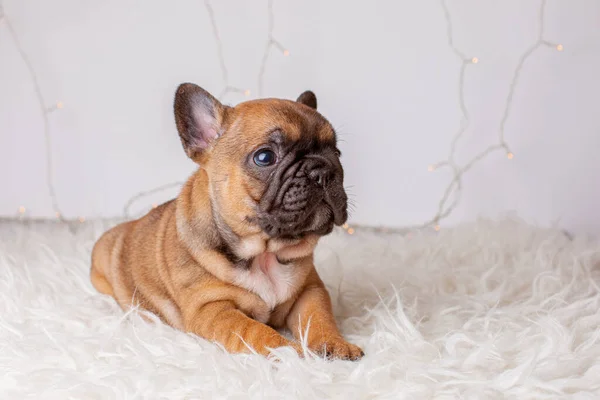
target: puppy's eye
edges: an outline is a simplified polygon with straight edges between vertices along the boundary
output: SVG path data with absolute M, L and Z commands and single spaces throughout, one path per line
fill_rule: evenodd
M 253 159 L 255 164 L 261 167 L 265 167 L 273 165 L 276 161 L 276 157 L 275 153 L 271 150 L 267 149 L 262 149 L 257 151 L 254 155 Z

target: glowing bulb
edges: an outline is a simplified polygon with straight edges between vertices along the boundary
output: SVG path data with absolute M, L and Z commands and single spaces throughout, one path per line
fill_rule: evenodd
M 26 208 L 24 206 L 20 206 L 18 209 L 18 211 L 20 214 L 24 214 L 26 212 Z
M 289 50 L 285 49 L 283 52 L 283 55 L 287 57 L 287 56 L 291 55 L 290 54 Z
M 355 230 L 353 228 L 349 228 L 347 231 L 349 235 L 350 233 L 350 235 L 354 234 Z
M 244 95 L 247 97 L 250 96 L 251 92 L 249 89 L 247 89 L 244 91 Z
M 513 159 L 514 155 L 512 152 L 508 152 L 507 154 L 507 158 L 509 159 Z
M 343 229 L 348 229 L 349 225 L 346 223 L 342 225 Z
M 80 223 L 86 222 L 85 221 L 85 217 L 79 217 L 78 219 Z
M 441 229 L 440 225 L 435 225 L 434 229 L 435 231 L 439 231 Z
M 58 101 L 60 102 L 57 102 L 56 107 L 57 109 L 61 109 L 64 108 L 64 103 L 62 101 Z
M 471 61 L 473 64 L 477 64 L 479 60 L 478 59 L 477 57 L 473 57 L 471 60 Z
M 558 44 L 556 47 L 557 50 L 559 51 L 563 51 L 564 48 L 562 44 Z
M 435 170 L 435 166 L 433 165 L 429 165 L 428 167 L 428 171 L 431 172 Z

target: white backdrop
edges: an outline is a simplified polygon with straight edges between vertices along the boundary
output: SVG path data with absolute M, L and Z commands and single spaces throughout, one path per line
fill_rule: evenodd
M 556 223 L 575 231 L 600 233 L 600 77 L 600 2 L 596 0 L 548 0 L 543 11 L 543 44 L 528 52 L 538 39 L 540 0 L 446 0 L 451 30 L 440 0 L 387 1 L 273 0 L 273 37 L 284 47 L 271 46 L 264 70 L 264 96 L 294 98 L 306 88 L 317 92 L 321 112 L 334 124 L 340 135 L 348 186 L 356 204 L 351 222 L 372 225 L 401 226 L 425 223 L 437 214 L 439 202 L 454 175 L 450 167 L 428 171 L 428 166 L 447 159 L 461 123 L 460 78 L 463 69 L 464 104 L 468 115 L 468 127 L 456 143 L 456 166 L 464 166 L 486 147 L 499 143 L 499 132 L 512 80 L 521 57 L 525 56 L 505 122 L 505 140 L 509 148 L 491 152 L 462 177 L 462 194 L 455 210 L 439 224 L 443 225 L 513 210 L 529 221 L 545 224 Z M 28 217 L 55 217 L 48 191 L 43 117 L 31 75 L 19 50 L 23 50 L 38 80 L 45 107 L 64 106 L 54 112 L 47 112 L 56 198 L 63 215 L 70 218 L 122 215 L 125 203 L 138 192 L 187 178 L 195 166 L 184 155 L 176 134 L 171 109 L 174 90 L 181 81 L 193 81 L 218 95 L 227 84 L 250 92 L 250 96 L 230 91 L 223 101 L 232 104 L 258 96 L 258 76 L 268 36 L 268 1 L 214 0 L 212 5 L 228 77 L 223 80 L 216 43 L 205 2 L 198 0 L 175 1 L 93 0 L 4 0 L 5 19 L 0 24 L 0 216 L 16 216 L 20 209 Z M 176 193 L 173 188 L 141 199 L 132 206 L 132 212 L 142 211 Z M 466 62 L 454 53 L 448 37 L 451 32 L 454 48 L 464 55 Z M 9 26 L 14 30 L 19 46 L 14 42 Z

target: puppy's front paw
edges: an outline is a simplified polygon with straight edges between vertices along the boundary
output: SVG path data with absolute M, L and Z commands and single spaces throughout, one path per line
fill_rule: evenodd
M 318 345 L 314 346 L 311 346 L 311 349 L 324 356 L 331 359 L 357 360 L 363 357 L 364 353 L 361 348 L 346 341 L 342 338 L 331 338 L 325 340 Z

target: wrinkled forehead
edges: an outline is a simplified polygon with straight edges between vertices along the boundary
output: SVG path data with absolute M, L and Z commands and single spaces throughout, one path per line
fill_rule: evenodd
M 244 133 L 244 136 L 250 138 L 255 142 L 261 141 L 266 142 L 274 140 L 283 142 L 304 142 L 308 145 L 325 146 L 335 146 L 337 141 L 335 132 L 332 126 L 320 113 L 308 107 L 292 101 L 273 99 L 251 101 L 240 104 L 234 108 L 231 123 L 229 130 L 238 130 Z

